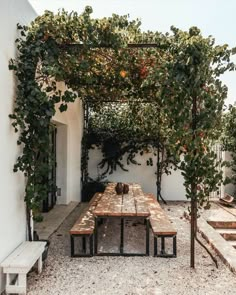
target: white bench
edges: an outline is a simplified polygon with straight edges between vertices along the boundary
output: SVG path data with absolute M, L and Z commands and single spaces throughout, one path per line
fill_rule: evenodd
M 45 249 L 46 242 L 42 242 L 38 241 L 34 242 L 25 241 L 11 253 L 1 264 L 3 271 L 6 275 L 6 294 L 14 293 L 21 294 L 26 294 L 27 289 L 26 280 L 26 276 L 29 271 L 34 265 L 37 261 L 38 273 L 42 272 L 42 254 Z M 13 276 L 17 278 L 13 280 Z

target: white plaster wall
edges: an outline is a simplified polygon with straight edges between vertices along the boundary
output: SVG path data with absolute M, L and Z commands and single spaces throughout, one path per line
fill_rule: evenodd
M 14 58 L 16 54 L 15 43 L 18 33 L 16 27 L 17 23 L 27 24 L 36 17 L 36 14 L 30 5 L 27 0 L 0 0 L 0 264 L 20 243 L 26 239 L 26 223 L 24 197 L 24 178 L 21 173 L 13 173 L 13 166 L 20 151 L 16 143 L 19 134 L 15 134 L 8 116 L 13 110 L 15 94 L 15 83 L 13 73 L 8 70 L 8 63 L 10 58 Z M 0 294 L 4 287 L 5 283 L 0 268 Z
M 81 144 L 83 128 L 83 113 L 82 104 L 79 99 L 73 103 L 69 103 L 67 111 L 62 113 L 57 109 L 56 113 L 52 121 L 56 124 L 58 129 L 57 138 L 57 185 L 61 190 L 61 196 L 58 196 L 57 199 L 58 204 L 67 204 L 71 201 L 81 201 L 81 185 L 80 181 L 81 173 L 80 163 L 81 159 Z
M 229 184 L 225 186 L 224 191 L 229 194 L 233 196 L 235 195 L 236 191 L 235 186 L 233 184 Z M 224 176 L 227 177 L 231 177 L 232 173 L 232 170 L 229 168 L 225 168 L 224 171 Z M 231 152 L 225 152 L 225 161 L 232 161 L 232 159 Z
M 125 165 L 129 170 L 127 173 L 118 167 L 116 172 L 115 170 L 113 174 L 107 176 L 107 179 L 112 182 L 136 182 L 141 184 L 143 191 L 152 193 L 156 195 L 157 191 L 156 186 L 156 177 L 155 173 L 156 169 L 156 163 L 153 158 L 153 166 L 151 167 L 146 165 L 146 160 L 150 157 L 150 153 L 142 156 L 138 156 L 137 161 L 142 165 L 136 165 L 130 164 L 129 166 Z M 180 171 L 174 171 L 169 175 L 164 174 L 162 180 L 162 195 L 165 200 L 186 200 L 185 193 L 185 189 L 183 185 L 183 177 Z M 101 151 L 95 148 L 96 149 L 90 149 L 89 154 L 89 161 L 88 166 L 89 176 L 94 179 L 97 177 L 98 170 L 97 166 L 102 158 Z M 103 170 L 99 170 L 100 175 Z
M 56 147 L 57 168 L 56 171 L 56 182 L 57 186 L 60 190 L 60 194 L 57 194 L 57 204 L 66 204 L 67 202 L 67 154 L 68 130 L 67 125 L 63 124 L 56 123 L 57 128 L 57 132 L 56 141 L 57 142 Z

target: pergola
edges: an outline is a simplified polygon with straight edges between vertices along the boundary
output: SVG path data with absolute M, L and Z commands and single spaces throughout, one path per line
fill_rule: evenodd
M 168 139 L 168 144 L 178 157 L 182 154 L 183 158 L 179 165 L 185 180 L 186 196 L 191 199 L 191 266 L 194 267 L 194 242 L 196 235 L 197 205 L 203 205 L 208 199 L 209 193 L 217 188 L 221 179 L 221 173 L 216 170 L 217 165 L 214 154 L 210 149 L 210 144 L 220 135 L 221 115 L 227 90 L 217 77 L 234 66 L 230 62 L 231 50 L 224 46 L 215 46 L 212 37 L 204 38 L 195 26 L 187 32 L 172 28 L 173 35 L 165 35 L 155 32 L 141 33 L 139 21 L 128 21 L 127 17 L 115 16 L 99 20 L 90 18 L 91 9 L 87 8 L 80 17 L 75 13 L 68 14 L 64 11 L 55 16 L 49 12 L 37 18 L 30 28 L 18 26 L 24 39 L 18 39 L 19 60 L 11 62 L 9 68 L 15 70 L 19 82 L 15 110 L 11 116 L 15 130 L 21 129 L 18 144 L 24 144 L 22 156 L 18 158 L 14 171 L 21 170 L 27 178 L 27 182 L 25 199 L 27 204 L 28 212 L 32 209 L 36 212 L 47 191 L 47 187 L 43 180 L 48 171 L 45 161 L 49 155 L 47 131 L 51 119 L 55 112 L 55 103 L 61 103 L 60 110 L 66 111 L 68 102 L 72 102 L 78 97 L 84 101 L 85 118 L 84 131 L 88 132 L 89 104 L 102 103 L 107 99 L 115 103 L 125 100 L 128 104 L 133 101 L 157 104 L 165 119 L 165 123 L 171 135 Z M 157 196 L 160 196 L 160 159 L 157 151 Z M 86 160 L 87 150 L 84 146 L 84 162 L 81 181 L 87 182 L 87 167 Z M 57 81 L 64 81 L 68 89 L 63 93 L 57 89 Z M 157 147 L 160 148 L 161 134 L 156 139 Z M 108 63 L 109 55 L 113 57 Z

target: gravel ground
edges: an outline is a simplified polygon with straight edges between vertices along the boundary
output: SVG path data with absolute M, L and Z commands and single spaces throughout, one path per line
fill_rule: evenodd
M 134 295 L 138 294 L 157 295 L 161 294 L 166 295 L 170 295 L 174 294 L 181 295 L 215 295 L 219 294 L 236 295 L 236 276 L 218 259 L 219 267 L 217 270 L 211 259 L 202 247 L 196 244 L 196 269 L 192 270 L 189 266 L 190 262 L 190 239 L 189 224 L 183 217 L 183 213 L 187 206 L 185 203 L 170 203 L 165 209 L 173 222 L 178 231 L 177 240 L 177 258 L 156 258 L 151 256 L 147 257 L 112 257 L 104 256 L 88 258 L 70 258 L 69 253 L 70 249 L 69 236 L 68 232 L 71 227 L 77 218 L 79 209 L 77 207 L 60 227 L 51 237 L 51 243 L 48 257 L 41 275 L 31 272 L 28 279 L 28 294 L 33 295 L 46 295 L 50 294 L 76 295 L 74 294 L 87 295 L 93 294 L 102 295 Z M 144 229 L 144 225 L 139 221 L 126 222 L 126 242 L 128 238 L 126 250 L 139 251 L 143 251 L 144 247 L 143 237 Z M 115 221 L 112 223 L 106 223 L 101 226 L 99 242 L 99 250 L 114 250 L 117 244 L 115 231 L 119 229 L 119 224 Z

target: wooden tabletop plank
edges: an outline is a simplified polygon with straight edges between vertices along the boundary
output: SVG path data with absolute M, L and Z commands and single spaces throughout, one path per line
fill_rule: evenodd
M 104 215 L 108 215 L 109 211 L 110 195 L 110 194 L 104 192 L 102 196 L 98 202 L 96 207 L 94 211 L 93 209 L 93 213 L 95 216 Z
M 129 190 L 128 194 L 124 194 L 123 197 L 122 212 L 122 216 L 137 216 L 135 201 L 132 190 Z
M 112 186 L 108 187 L 99 201 L 93 213 L 96 216 L 120 216 L 121 214 L 122 197 L 121 195 L 117 195 L 114 189 L 113 189 Z
M 140 185 L 135 184 L 132 186 L 133 194 L 134 198 L 136 207 L 136 215 L 139 216 L 148 217 L 150 214 L 149 206 L 145 197 L 144 193 L 143 193 L 141 188 Z
M 115 189 L 116 183 L 108 183 L 108 185 L 107 185 L 104 193 L 109 193 L 115 191 Z
M 94 216 L 137 216 L 148 217 L 150 214 L 146 200 L 139 184 L 129 184 L 129 193 L 122 195 L 116 195 L 115 189 L 116 183 L 109 183 L 107 186 L 105 191 L 102 196 L 98 202 L 96 207 L 93 212 Z
M 108 216 L 121 216 L 122 214 L 122 195 L 117 195 L 116 192 L 110 192 L 109 197 L 110 195 L 109 207 L 109 211 Z

